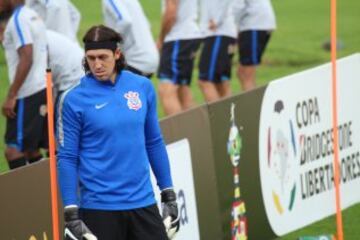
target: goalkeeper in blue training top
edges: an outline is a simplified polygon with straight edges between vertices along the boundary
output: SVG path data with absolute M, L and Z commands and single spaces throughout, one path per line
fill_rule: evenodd
M 149 79 L 125 70 L 125 59 L 119 47 L 123 37 L 109 28 L 101 25 L 92 27 L 84 36 L 85 57 L 84 66 L 86 74 L 76 86 L 63 93 L 59 101 L 57 112 L 58 165 L 59 181 L 65 213 L 65 239 L 134 240 L 170 240 L 179 229 L 179 218 L 175 192 L 173 188 L 168 157 L 161 133 L 157 117 L 155 89 Z M 154 194 L 150 180 L 150 166 L 154 173 L 161 191 L 162 213 L 161 217 L 155 201 Z

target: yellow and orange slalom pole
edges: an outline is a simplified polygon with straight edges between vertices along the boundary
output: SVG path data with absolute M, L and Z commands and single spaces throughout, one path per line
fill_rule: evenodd
M 47 101 L 48 123 L 48 129 L 49 145 L 50 167 L 51 194 L 52 217 L 52 221 L 53 239 L 55 240 L 59 240 L 59 227 L 58 204 L 58 195 L 57 178 L 56 165 L 55 148 L 54 125 L 54 117 L 52 83 L 52 76 L 51 69 L 47 69 Z
M 341 207 L 340 186 L 340 177 L 339 154 L 339 147 L 338 130 L 337 125 L 338 127 L 338 122 L 337 115 L 338 117 L 337 106 L 337 68 L 336 64 L 337 52 L 337 14 L 336 16 L 337 7 L 336 0 L 331 0 L 331 52 L 332 74 L 332 120 L 334 139 L 333 146 L 334 152 L 334 156 L 333 163 L 335 188 L 336 202 L 336 214 L 337 236 L 337 240 L 343 240 L 343 228 Z

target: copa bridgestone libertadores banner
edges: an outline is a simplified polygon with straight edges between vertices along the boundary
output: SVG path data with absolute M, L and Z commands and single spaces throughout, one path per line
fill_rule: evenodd
M 268 220 L 274 232 L 280 236 L 303 227 L 335 213 L 335 202 L 333 166 L 334 151 L 333 146 L 334 138 L 333 134 L 332 113 L 331 65 L 328 64 L 306 71 L 272 82 L 268 85 L 264 94 L 261 109 L 259 132 L 259 160 L 262 194 Z M 337 61 L 337 93 L 339 152 L 339 157 L 341 180 L 341 205 L 343 209 L 360 201 L 360 114 L 358 105 L 360 101 L 360 53 Z

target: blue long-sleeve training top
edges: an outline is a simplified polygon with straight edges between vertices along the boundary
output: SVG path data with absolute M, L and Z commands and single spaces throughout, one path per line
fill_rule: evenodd
M 106 210 L 122 210 L 133 209 L 148 206 L 155 203 L 154 195 L 150 179 L 150 165 L 155 175 L 160 189 L 172 187 L 172 182 L 168 157 L 161 133 L 157 117 L 155 89 L 149 79 L 124 70 L 117 77 L 114 84 L 109 81 L 100 81 L 90 74 L 83 77 L 78 85 L 64 93 L 59 102 L 57 112 L 58 171 L 60 188 L 64 206 L 75 204 L 83 208 Z M 78 185 L 80 189 L 80 204 L 78 200 Z

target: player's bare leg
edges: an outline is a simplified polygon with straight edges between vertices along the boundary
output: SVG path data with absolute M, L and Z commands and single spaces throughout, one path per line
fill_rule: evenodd
M 160 100 L 162 104 L 165 115 L 167 116 L 175 114 L 181 112 L 182 110 L 181 104 L 178 93 L 179 86 L 169 82 L 161 82 L 159 85 L 159 94 Z
M 201 90 L 204 98 L 206 102 L 212 102 L 217 100 L 221 97 L 220 96 L 218 92 L 217 87 L 212 83 L 208 81 L 199 80 L 198 83 Z
M 220 97 L 221 98 L 222 98 L 226 97 L 231 96 L 231 90 L 230 81 L 225 81 L 215 85 L 218 93 L 219 93 Z
M 255 88 L 256 86 L 256 67 L 255 65 L 249 66 L 241 65 L 240 63 L 238 70 L 238 76 L 240 80 L 241 86 L 243 91 L 247 91 Z
M 187 85 L 183 85 L 179 87 L 178 92 L 180 100 L 182 110 L 186 110 L 191 108 L 195 106 L 195 102 L 194 102 L 190 87 Z
M 14 147 L 7 146 L 5 149 L 5 156 L 8 162 L 10 169 L 12 169 L 26 165 L 26 161 L 24 153 L 20 152 L 19 150 Z

